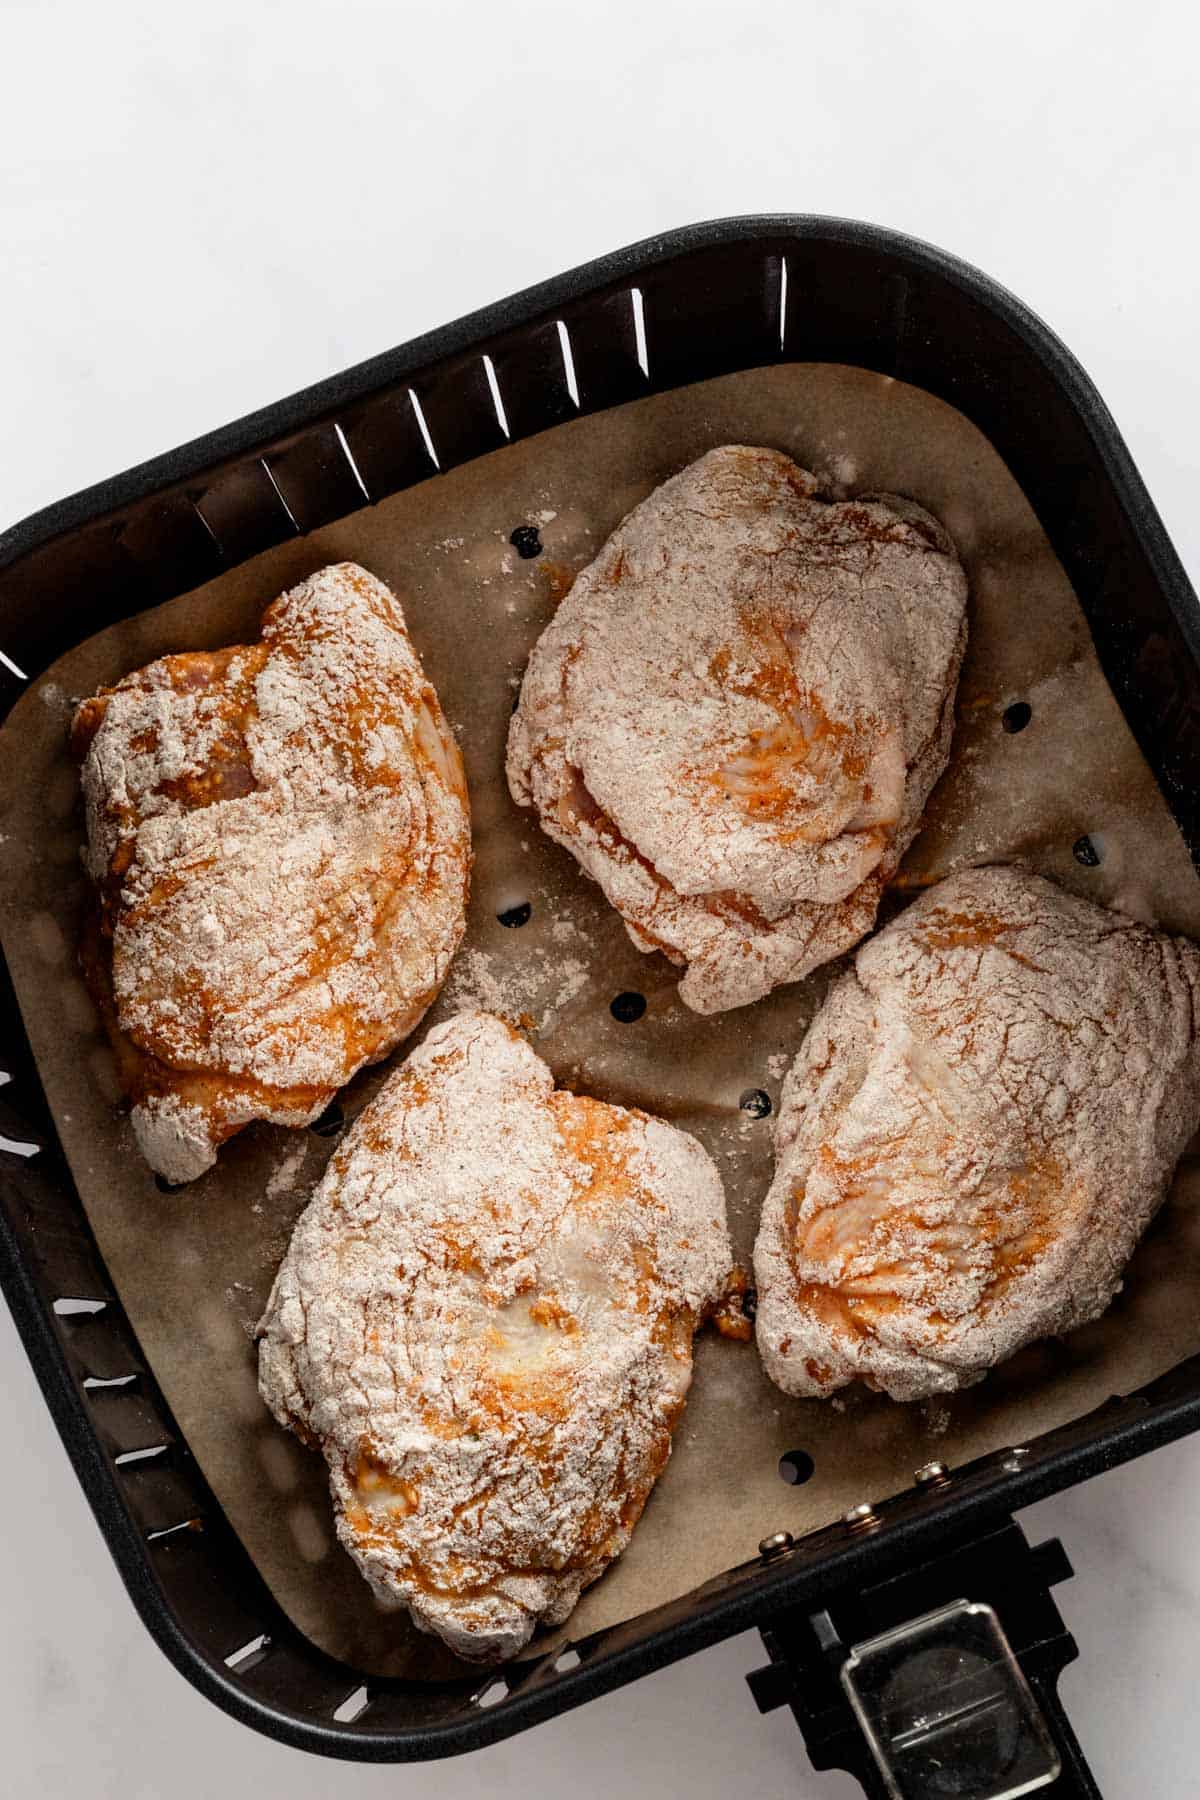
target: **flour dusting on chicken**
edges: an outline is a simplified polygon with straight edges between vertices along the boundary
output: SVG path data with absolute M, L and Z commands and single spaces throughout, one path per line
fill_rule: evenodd
M 355 1121 L 297 1226 L 261 1324 L 260 1391 L 277 1418 L 326 1453 L 340 1538 L 382 1603 L 407 1605 L 416 1623 L 465 1656 L 492 1660 L 518 1652 L 539 1622 L 558 1624 L 628 1541 L 667 1456 L 691 1377 L 693 1331 L 723 1300 L 732 1273 L 723 1191 L 714 1165 L 695 1139 L 650 1116 L 555 1089 L 549 1069 L 501 1019 L 465 1012 L 436 1027 Z
M 363 569 L 348 562 L 318 571 L 268 606 L 258 643 L 163 657 L 81 704 L 72 730 L 87 804 L 87 868 L 96 886 L 96 906 L 83 948 L 84 969 L 114 1045 L 139 1144 L 152 1167 L 173 1182 L 189 1181 L 213 1164 L 219 1144 L 254 1118 L 298 1126 L 314 1119 L 352 1074 L 408 1036 L 436 995 L 464 929 L 471 846 L 466 786 L 457 746 L 413 649 L 397 597 Z
M 992 867 L 961 873 L 935 886 L 860 950 L 815 1017 L 785 1084 L 777 1125 L 775 1177 L 765 1203 L 755 1252 L 758 1344 L 769 1376 L 792 1395 L 823 1395 L 859 1378 L 903 1401 L 962 1388 L 1028 1342 L 1071 1330 L 1104 1312 L 1200 1118 L 1200 948 L 1077 897 L 1019 869 Z
M 844 952 L 872 928 L 882 889 L 917 831 L 925 801 L 946 764 L 953 725 L 953 700 L 966 637 L 966 579 L 945 530 L 921 507 L 892 495 L 832 503 L 820 497 L 816 479 L 777 451 L 729 446 L 709 452 L 635 507 L 573 586 L 534 648 L 510 731 L 507 771 L 512 794 L 600 885 L 641 950 L 660 950 L 685 969 L 679 996 L 699 1013 L 744 1005 Z

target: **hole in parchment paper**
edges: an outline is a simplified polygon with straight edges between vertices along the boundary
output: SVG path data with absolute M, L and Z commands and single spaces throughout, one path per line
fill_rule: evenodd
M 1028 702 L 1020 701 L 1012 704 L 1006 708 L 1002 716 L 1002 726 L 1004 731 L 1010 735 L 1019 733 L 1027 727 L 1032 717 L 1032 708 Z
M 159 1192 L 168 1194 L 180 1191 L 189 1184 L 181 1182 L 173 1182 L 160 1174 L 155 1174 L 154 1179 L 155 1185 Z
M 1099 852 L 1092 839 L 1087 835 L 1083 835 L 1075 841 L 1072 847 L 1072 853 L 1075 860 L 1084 867 L 1093 868 L 1099 866 L 1102 859 Z
M 368 1708 L 370 1701 L 367 1686 L 360 1686 L 349 1695 L 334 1711 L 332 1716 L 337 1723 L 351 1723 L 358 1719 Z
M 502 1678 L 495 1678 L 474 1697 L 474 1702 L 478 1707 L 486 1709 L 494 1706 L 507 1697 L 508 1691 L 507 1681 Z
M 753 1117 L 759 1119 L 769 1116 L 772 1110 L 772 1103 L 769 1096 L 764 1090 L 757 1088 L 749 1088 L 742 1093 L 739 1099 L 739 1109 Z
M 497 914 L 498 923 L 507 928 L 514 929 L 524 926 L 529 920 L 532 912 L 531 903 L 526 901 L 513 906 Z
M 530 524 L 523 524 L 514 528 L 510 535 L 510 544 L 517 550 L 519 557 L 525 560 L 531 560 L 542 554 L 543 548 L 538 528 Z
M 610 1005 L 610 1012 L 617 1021 L 623 1023 L 632 1023 L 640 1019 L 646 1011 L 646 1000 L 642 994 L 632 991 L 627 991 L 615 996 Z
M 61 1316 L 95 1315 L 105 1310 L 108 1301 L 101 1300 L 67 1297 L 59 1297 L 53 1303 L 54 1314 Z
M 740 1301 L 741 1309 L 745 1318 L 752 1323 L 756 1320 L 758 1301 L 757 1289 L 753 1286 L 748 1286 L 741 1295 Z
M 309 1127 L 314 1134 L 325 1137 L 331 1137 L 341 1130 L 345 1122 L 343 1110 L 340 1104 L 334 1100 L 325 1110 Z
M 572 1648 L 567 1648 L 562 1651 L 555 1660 L 554 1667 L 557 1672 L 565 1673 L 579 1666 L 581 1659 L 578 1651 Z
M 815 1471 L 815 1465 L 812 1457 L 804 1450 L 794 1450 L 786 1453 L 779 1459 L 778 1472 L 781 1478 L 790 1485 L 802 1485 L 812 1478 Z

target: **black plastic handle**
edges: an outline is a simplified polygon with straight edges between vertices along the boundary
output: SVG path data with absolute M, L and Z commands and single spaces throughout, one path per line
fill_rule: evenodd
M 1079 1654 L 1049 1591 L 1074 1573 L 1057 1539 L 1031 1548 L 1019 1526 L 1010 1520 L 999 1528 L 949 1542 L 939 1556 L 842 1594 L 820 1612 L 790 1611 L 761 1629 L 772 1661 L 746 1678 L 761 1712 L 790 1705 L 815 1769 L 843 1769 L 854 1776 L 869 1800 L 895 1800 L 867 1731 L 896 1733 L 880 1756 L 902 1748 L 907 1711 L 909 1780 L 920 1780 L 919 1800 L 975 1800 L 985 1769 L 1011 1770 L 1019 1792 L 1018 1739 L 1024 1721 L 1027 1780 L 1035 1773 L 1048 1736 L 1061 1764 L 1059 1775 L 1035 1791 L 1051 1800 L 1100 1800 L 1100 1793 L 1056 1688 L 1063 1668 Z M 913 1776 L 912 1733 L 918 1728 L 926 1744 L 940 1704 L 957 1689 L 967 1703 L 958 1711 L 952 1703 L 936 1751 L 953 1759 Z M 969 1717 L 967 1743 L 945 1749 L 960 1721 Z M 989 1676 L 982 1692 L 971 1689 L 973 1661 Z M 980 1758 L 973 1770 L 964 1759 L 974 1753 Z M 965 1634 L 982 1626 L 983 1640 Z
M 1056 1679 L 1051 1675 L 1043 1680 L 1031 1675 L 1030 1683 L 1054 1742 L 1062 1764 L 1062 1773 L 1056 1781 L 1043 1790 L 1049 1800 L 1102 1800 L 1101 1792 L 1096 1783 L 1058 1692 Z

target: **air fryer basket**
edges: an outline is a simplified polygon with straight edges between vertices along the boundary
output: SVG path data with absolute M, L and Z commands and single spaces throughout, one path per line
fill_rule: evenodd
M 1195 858 L 1200 847 L 1200 642 L 1193 594 L 1104 404 L 1063 346 L 1012 298 L 952 258 L 890 233 L 838 221 L 785 217 L 730 221 L 687 229 L 616 254 L 464 320 L 42 512 L 0 537 L 0 679 L 4 711 L 65 648 L 104 625 L 184 592 L 265 549 L 495 448 L 584 412 L 724 373 L 787 361 L 848 363 L 900 378 L 950 401 L 987 435 L 1020 482 L 1081 600 L 1104 671 Z M 230 1528 L 180 1434 L 105 1272 L 58 1141 L 11 990 L 5 985 L 0 1133 L 0 1277 L 53 1413 L 126 1582 L 148 1626 L 185 1675 L 231 1713 L 288 1742 L 340 1757 L 395 1761 L 451 1754 L 492 1741 L 751 1625 L 763 1627 L 774 1661 L 754 1689 L 761 1704 L 799 1703 L 793 1674 L 810 1656 L 798 1624 L 854 1591 L 904 1591 L 910 1615 L 954 1598 L 969 1574 L 982 1599 L 997 1570 L 1023 1562 L 1007 1519 L 1014 1509 L 1190 1430 L 1200 1421 L 1200 1359 L 1033 1442 L 924 1479 L 863 1517 L 778 1545 L 678 1601 L 577 1643 L 568 1659 L 549 1653 L 474 1679 L 429 1685 L 369 1678 L 317 1650 L 285 1617 Z M 1032 1606 L 1025 1626 L 1004 1622 L 1032 1646 L 1070 1642 Z M 1067 1649 L 1029 1676 L 1045 1710 Z M 1043 1585 L 1066 1572 L 1042 1559 Z

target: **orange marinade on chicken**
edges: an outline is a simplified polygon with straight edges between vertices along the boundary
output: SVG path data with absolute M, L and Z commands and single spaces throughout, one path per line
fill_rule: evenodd
M 562 601 L 531 655 L 509 736 L 508 779 L 515 800 L 536 810 L 543 829 L 599 884 L 640 950 L 659 950 L 683 969 L 679 997 L 702 1014 L 745 1005 L 846 951 L 872 927 L 883 888 L 919 827 L 923 807 L 948 758 L 957 678 L 966 640 L 966 579 L 947 533 L 926 511 L 898 496 L 869 495 L 834 503 L 822 497 L 816 479 L 777 451 L 729 445 L 712 451 L 659 487 L 628 515 Z
M 406 1604 L 415 1622 L 465 1656 L 488 1660 L 517 1653 L 539 1623 L 558 1624 L 628 1542 L 667 1457 L 692 1376 L 692 1334 L 724 1302 L 731 1260 L 721 1182 L 712 1160 L 691 1136 L 647 1114 L 556 1089 L 549 1069 L 511 1028 L 491 1014 L 463 1013 L 435 1027 L 356 1120 L 297 1225 L 260 1326 L 260 1391 L 277 1418 L 326 1454 L 340 1539 L 383 1604 Z
M 1105 1310 L 1200 1118 L 1200 949 L 1013 867 L 965 871 L 934 886 L 860 950 L 815 1017 L 785 1083 L 777 1124 L 775 1177 L 765 1202 L 755 1254 L 758 1343 L 767 1373 L 789 1394 L 825 1395 L 857 1378 L 904 1401 L 968 1386 L 1024 1344 L 1086 1324 Z
M 437 993 L 464 928 L 471 851 L 466 789 L 458 749 L 410 641 L 399 602 L 385 585 L 352 563 L 321 569 L 267 607 L 257 644 L 163 657 L 81 704 L 74 719 L 73 745 L 82 763 L 88 842 L 85 860 L 97 897 L 81 949 L 85 972 L 115 1049 L 137 1139 L 151 1167 L 172 1182 L 190 1180 L 211 1165 L 222 1142 L 253 1119 L 300 1126 L 314 1120 L 359 1066 L 383 1056 L 411 1032 Z

